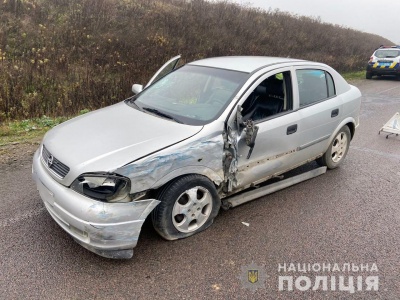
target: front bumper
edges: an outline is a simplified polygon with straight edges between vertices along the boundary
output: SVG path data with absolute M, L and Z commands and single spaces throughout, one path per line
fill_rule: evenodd
M 158 205 L 160 201 L 153 199 L 149 199 L 125 203 L 107 203 L 94 200 L 84 196 L 60 184 L 53 179 L 43 164 L 40 159 L 40 150 L 35 153 L 33 160 L 32 175 L 37 184 L 37 188 L 45 206 L 49 213 L 55 221 L 81 245 L 91 251 L 102 256 L 110 258 L 131 258 L 133 254 L 133 249 L 136 245 L 138 240 L 142 225 L 147 217 L 154 208 Z

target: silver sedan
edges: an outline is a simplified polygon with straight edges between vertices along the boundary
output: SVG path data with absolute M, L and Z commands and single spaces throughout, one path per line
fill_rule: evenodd
M 347 153 L 358 124 L 361 94 L 357 88 L 349 84 L 333 69 L 325 64 L 294 59 L 267 57 L 225 57 L 204 59 L 179 66 L 179 55 L 166 63 L 144 88 L 137 84 L 133 85 L 134 96 L 120 103 L 77 117 L 48 131 L 34 157 L 32 172 L 45 207 L 56 222 L 82 246 L 102 256 L 113 258 L 131 258 L 143 223 L 149 215 L 157 232 L 168 241 L 188 237 L 209 227 L 221 208 L 227 209 L 319 175 L 340 165 Z M 288 171 L 313 160 L 317 161 L 320 167 L 296 176 L 286 177 Z

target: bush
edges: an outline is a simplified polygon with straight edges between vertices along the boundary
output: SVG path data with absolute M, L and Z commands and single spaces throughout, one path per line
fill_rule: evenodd
M 179 53 L 188 61 L 206 57 L 226 55 L 259 55 L 291 57 L 325 62 L 341 71 L 356 71 L 363 68 L 371 53 L 378 45 L 392 43 L 379 36 L 324 23 L 317 19 L 296 16 L 275 10 L 265 11 L 224 2 L 172 0 L 7 0 L 0 3 L 0 120 L 32 118 L 44 115 L 53 116 L 67 116 L 109 105 L 131 95 L 131 83 L 145 83 L 164 61 Z

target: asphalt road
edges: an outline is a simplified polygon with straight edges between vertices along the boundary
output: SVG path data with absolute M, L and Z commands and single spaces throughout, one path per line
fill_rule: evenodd
M 0 162 L 0 299 L 255 299 L 400 299 L 400 167 L 400 138 L 378 135 L 378 130 L 395 112 L 400 111 L 400 81 L 375 79 L 355 82 L 363 94 L 360 124 L 346 159 L 341 167 L 316 178 L 222 213 L 211 228 L 191 238 L 172 242 L 165 241 L 156 234 L 149 222 L 145 224 L 133 259 L 124 261 L 105 259 L 89 252 L 77 244 L 55 223 L 44 209 L 31 177 L 30 163 L 31 153 L 19 162 Z M 308 277 L 314 286 L 319 275 L 328 279 L 344 277 L 346 287 L 350 276 L 354 276 L 355 293 L 340 291 L 338 282 L 334 292 L 329 280 L 326 292 L 320 286 L 315 290 L 300 291 L 295 284 L 294 291 L 279 290 L 279 276 L 293 276 L 293 280 L 302 275 Z M 291 263 L 315 266 L 331 263 L 331 270 L 299 272 L 278 270 L 285 262 L 288 269 Z M 356 278 L 361 276 L 363 281 L 368 276 L 379 277 L 379 291 L 366 291 L 366 284 L 362 285 L 362 291 L 357 291 Z M 258 267 L 260 280 L 265 274 L 267 279 L 245 285 L 248 267 L 252 263 Z M 369 264 L 368 270 L 364 267 L 362 272 L 346 272 L 346 263 L 359 266 Z M 332 271 L 336 263 L 341 270 Z M 370 270 L 374 263 L 378 270 Z M 258 287 L 254 292 L 247 287 Z M 308 281 L 302 281 L 302 286 L 306 286 Z

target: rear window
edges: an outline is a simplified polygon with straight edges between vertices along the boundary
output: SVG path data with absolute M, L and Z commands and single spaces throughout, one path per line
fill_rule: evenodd
M 378 50 L 375 52 L 375 56 L 378 58 L 394 58 L 400 56 L 400 50 Z

